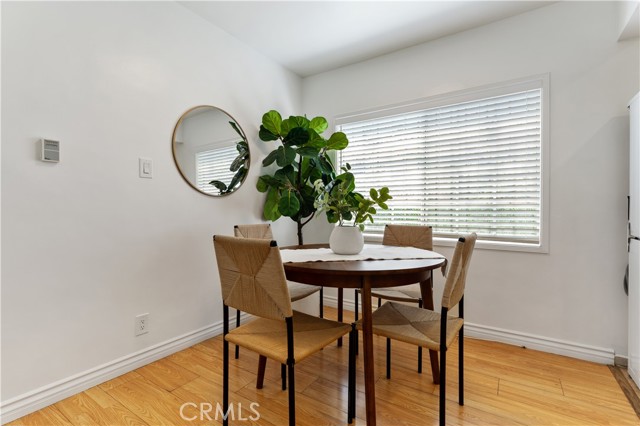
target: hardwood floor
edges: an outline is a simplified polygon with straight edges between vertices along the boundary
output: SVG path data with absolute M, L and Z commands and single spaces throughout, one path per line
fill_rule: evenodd
M 457 345 L 451 347 L 448 368 L 447 423 L 453 425 L 640 425 L 639 419 L 607 366 L 498 343 L 465 338 L 465 406 L 457 405 Z M 131 372 L 10 423 L 10 425 L 189 425 L 220 424 L 215 419 L 217 402 L 222 400 L 222 344 L 219 336 Z M 428 367 L 422 375 L 416 372 L 416 347 L 393 342 L 392 380 L 385 379 L 385 340 L 376 338 L 377 409 L 379 425 L 436 425 L 438 420 L 438 386 L 434 386 Z M 346 425 L 347 391 L 347 346 L 337 347 L 333 345 L 296 365 L 296 393 L 298 425 Z M 287 425 L 287 392 L 280 390 L 280 367 L 269 361 L 263 390 L 255 389 L 257 356 L 242 349 L 239 360 L 232 359 L 230 368 L 231 400 L 234 404 L 235 416 L 244 418 L 230 424 Z M 361 356 L 358 358 L 356 424 L 366 425 Z M 335 315 L 335 310 L 326 308 L 327 315 Z M 352 319 L 347 312 L 345 322 Z

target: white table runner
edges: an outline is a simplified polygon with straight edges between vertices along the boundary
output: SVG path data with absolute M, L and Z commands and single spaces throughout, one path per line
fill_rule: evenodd
M 336 254 L 328 248 L 310 249 L 281 249 L 280 252 L 283 263 L 296 262 L 340 261 L 369 260 L 419 259 L 444 259 L 443 255 L 432 251 L 420 249 L 412 247 L 386 246 L 366 244 L 360 254 L 350 255 L 340 255 Z

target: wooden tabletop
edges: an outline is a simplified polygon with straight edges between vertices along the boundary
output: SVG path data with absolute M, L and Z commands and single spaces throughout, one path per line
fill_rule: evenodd
M 362 284 L 362 276 L 370 277 L 371 288 L 379 288 L 417 283 L 428 279 L 432 270 L 440 268 L 447 264 L 445 257 L 436 259 L 405 259 L 383 260 L 358 260 L 285 263 L 284 267 L 289 280 L 328 287 L 345 288 L 360 288 Z M 327 248 L 328 244 L 309 244 L 311 245 L 282 247 L 281 249 L 296 249 Z

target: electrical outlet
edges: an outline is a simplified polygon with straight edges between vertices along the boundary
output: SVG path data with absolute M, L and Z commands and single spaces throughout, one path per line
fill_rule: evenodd
M 144 313 L 146 314 L 142 314 L 135 317 L 135 336 L 137 336 L 148 333 L 149 329 L 149 313 Z

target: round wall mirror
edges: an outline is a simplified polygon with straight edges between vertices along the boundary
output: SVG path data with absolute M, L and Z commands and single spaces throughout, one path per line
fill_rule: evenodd
M 201 105 L 190 109 L 183 114 L 178 121 L 173 132 L 172 147 L 174 161 L 180 173 L 184 179 L 191 187 L 204 194 L 212 196 L 223 196 L 234 192 L 241 186 L 248 173 L 250 162 L 250 156 L 248 142 L 245 134 L 235 119 L 223 110 L 213 106 Z

